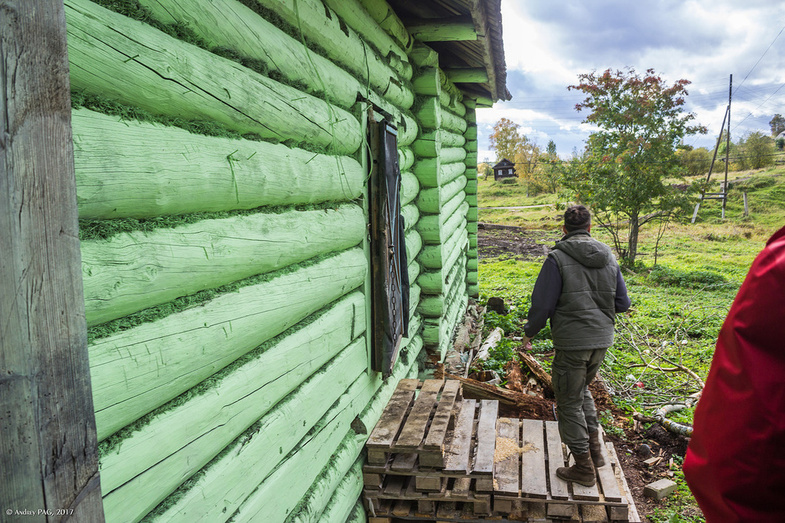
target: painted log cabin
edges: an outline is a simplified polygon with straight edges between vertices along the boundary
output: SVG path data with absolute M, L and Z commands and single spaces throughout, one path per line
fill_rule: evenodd
M 30 521 L 23 509 L 63 509 L 38 515 L 38 520 L 328 522 L 365 521 L 361 502 L 363 445 L 400 378 L 417 377 L 425 357 L 443 358 L 470 299 L 477 296 L 477 109 L 511 97 L 506 89 L 499 0 L 11 0 L 2 7 L 3 161 L 0 220 L 3 238 L 0 290 L 2 348 L 0 352 L 1 518 Z

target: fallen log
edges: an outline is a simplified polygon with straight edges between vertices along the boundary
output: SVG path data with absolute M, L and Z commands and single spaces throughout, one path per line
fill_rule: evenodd
M 475 359 L 485 360 L 489 358 L 489 354 L 490 350 L 496 347 L 504 336 L 504 333 L 502 329 L 497 327 L 497 328 L 493 330 L 483 343 L 479 350 L 476 353 Z
M 540 363 L 524 350 L 520 348 L 516 350 L 523 364 L 524 363 L 542 385 L 549 395 L 553 395 L 553 389 L 551 377 L 540 364 Z

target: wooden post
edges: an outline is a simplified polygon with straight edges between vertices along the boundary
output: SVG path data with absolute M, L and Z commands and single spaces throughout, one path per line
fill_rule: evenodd
M 83 298 L 71 127 L 71 109 L 65 21 L 62 0 L 8 0 L 0 8 L 0 151 L 0 300 L 0 471 L 0 520 L 17 521 L 32 515 L 31 521 L 104 521 L 96 449 L 96 436 L 87 351 L 85 313 Z

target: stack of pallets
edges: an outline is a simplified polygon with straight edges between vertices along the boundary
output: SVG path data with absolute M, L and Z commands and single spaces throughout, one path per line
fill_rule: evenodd
M 395 520 L 442 521 L 501 521 L 615 523 L 639 521 L 611 444 L 607 446 L 606 465 L 598 470 L 598 483 L 593 488 L 569 484 L 555 477 L 556 468 L 568 464 L 556 423 L 498 417 L 498 401 L 461 399 L 460 382 L 436 380 L 402 380 L 398 386 L 367 442 L 368 463 L 364 468 L 364 497 L 372 523 L 389 523 Z

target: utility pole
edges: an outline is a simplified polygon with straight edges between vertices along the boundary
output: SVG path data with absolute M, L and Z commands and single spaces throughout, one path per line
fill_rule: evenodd
M 716 159 L 726 122 L 727 122 L 726 144 L 725 167 L 725 172 L 724 183 L 722 184 L 721 191 L 717 193 L 706 193 L 705 188 L 702 192 L 701 197 L 694 210 L 691 223 L 695 223 L 700 206 L 704 199 L 722 199 L 722 218 L 725 219 L 725 214 L 727 199 L 729 162 L 730 140 L 730 119 L 732 96 L 732 73 L 729 81 L 729 99 L 728 103 L 721 127 L 706 180 L 706 185 L 708 186 Z

